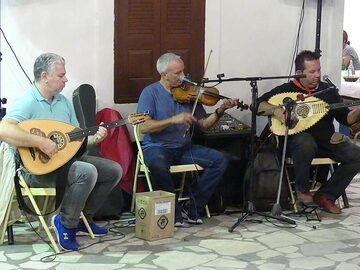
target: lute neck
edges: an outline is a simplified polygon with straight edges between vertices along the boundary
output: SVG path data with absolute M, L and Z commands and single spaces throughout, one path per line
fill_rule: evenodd
M 360 105 L 360 100 L 355 101 L 342 103 L 338 103 L 330 104 L 329 103 L 328 108 L 333 109 L 337 109 L 346 107 L 350 107 L 358 105 Z
M 88 136 L 96 134 L 97 131 L 100 126 L 104 127 L 109 130 L 110 129 L 126 124 L 128 121 L 127 119 L 123 119 L 121 120 L 120 120 L 104 124 L 97 126 L 90 127 L 90 128 L 75 130 L 68 133 L 67 133 L 70 139 L 70 141 L 75 141 L 83 138 Z

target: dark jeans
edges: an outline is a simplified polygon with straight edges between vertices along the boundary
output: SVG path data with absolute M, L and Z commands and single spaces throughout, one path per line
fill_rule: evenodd
M 198 217 L 202 214 L 203 209 L 222 177 L 227 167 L 228 162 L 224 155 L 219 151 L 198 145 L 194 145 L 190 148 L 183 148 L 171 149 L 163 147 L 151 147 L 143 151 L 144 155 L 144 160 L 150 171 L 152 184 L 154 190 L 162 190 L 174 193 L 174 181 L 170 172 L 170 166 L 173 165 L 189 164 L 196 163 L 204 168 L 198 180 L 191 187 L 191 195 L 192 199 L 189 206 L 189 215 L 192 217 Z M 175 221 L 182 221 L 181 214 L 181 207 L 176 199 L 175 212 Z
M 297 191 L 306 192 L 309 190 L 310 169 L 312 159 L 316 157 L 325 157 L 330 158 L 340 163 L 331 178 L 323 184 L 317 193 L 322 194 L 332 200 L 334 200 L 341 196 L 354 177 L 360 170 L 360 147 L 359 147 L 348 140 L 335 144 L 328 142 L 315 141 L 313 137 L 308 133 L 302 132 L 302 133 L 295 135 L 289 137 L 288 144 L 288 154 L 292 157 L 294 162 L 295 184 Z

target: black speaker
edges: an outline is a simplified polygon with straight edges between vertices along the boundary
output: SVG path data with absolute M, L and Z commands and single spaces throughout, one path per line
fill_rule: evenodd
M 228 160 L 229 162 L 228 167 L 223 177 L 210 200 L 209 200 L 208 205 L 212 214 L 217 214 L 223 212 L 227 206 L 237 206 L 242 204 L 244 200 L 243 196 L 244 184 L 243 180 L 249 158 L 250 130 L 246 125 L 230 115 L 225 113 L 213 127 L 208 132 L 203 132 L 197 131 L 194 135 L 194 142 L 221 151 Z

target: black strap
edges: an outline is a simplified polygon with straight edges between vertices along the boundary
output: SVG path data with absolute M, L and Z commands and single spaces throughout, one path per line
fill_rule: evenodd
M 75 160 L 76 159 L 72 159 L 64 165 L 55 171 L 54 174 L 56 174 L 56 196 L 55 209 L 50 212 L 44 213 L 40 215 L 45 216 L 51 214 L 56 211 L 62 202 L 67 184 L 67 180 L 68 174 L 70 167 Z M 39 215 L 28 206 L 25 201 L 21 191 L 21 187 L 19 181 L 18 170 L 20 166 L 21 162 L 19 158 L 16 158 L 16 170 L 14 178 L 15 189 L 16 193 L 16 197 L 19 205 L 19 209 L 33 215 L 39 216 Z

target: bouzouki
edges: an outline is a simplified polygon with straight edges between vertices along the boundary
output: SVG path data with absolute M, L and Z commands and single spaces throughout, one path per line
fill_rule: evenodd
M 329 104 L 324 101 L 313 96 L 307 97 L 305 96 L 305 101 L 296 101 L 296 104 L 291 112 L 291 123 L 289 129 L 289 135 L 297 134 L 309 128 L 315 124 L 323 118 L 330 110 L 353 106 L 360 105 L 360 100 L 355 101 L 351 102 Z M 270 104 L 278 106 L 282 106 L 283 102 L 285 98 L 289 97 L 294 100 L 297 100 L 297 96 L 301 93 L 292 92 L 288 92 L 275 95 L 268 100 Z M 271 116 L 269 122 L 271 131 L 275 134 L 281 136 L 285 136 L 285 126 L 277 117 Z
M 61 121 L 36 119 L 38 120 L 29 120 L 23 121 L 18 124 L 20 128 L 32 134 L 49 138 L 57 144 L 58 151 L 51 159 L 49 157 L 38 149 L 34 147 L 19 147 L 18 151 L 24 166 L 31 174 L 40 175 L 49 173 L 57 169 L 62 166 L 75 156 L 84 147 L 81 147 L 84 141 L 87 136 L 96 134 L 99 126 L 96 126 L 85 129 L 81 129 Z M 100 125 L 108 129 L 109 129 L 121 126 L 128 123 L 135 125 L 144 122 L 148 117 L 148 112 L 144 113 L 132 114 L 125 119 Z

